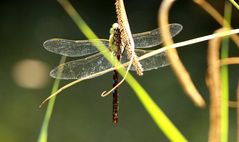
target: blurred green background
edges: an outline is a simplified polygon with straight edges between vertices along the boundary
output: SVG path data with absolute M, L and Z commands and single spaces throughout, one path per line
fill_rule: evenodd
M 0 6 L 0 56 L 1 60 L 0 73 L 0 142 L 32 142 L 37 140 L 45 112 L 46 106 L 38 110 L 38 106 L 43 99 L 50 95 L 53 79 L 48 76 L 49 71 L 59 63 L 60 56 L 51 53 L 44 50 L 42 43 L 46 40 L 52 38 L 85 39 L 85 38 L 59 4 L 55 0 L 27 1 L 14 1 L 2 0 Z M 90 142 L 123 142 L 168 141 L 164 135 L 157 127 L 139 102 L 130 87 L 125 83 L 120 86 L 120 116 L 118 125 L 114 126 L 112 122 L 112 100 L 111 96 L 104 98 L 100 97 L 101 92 L 112 88 L 112 73 L 107 74 L 78 84 L 63 92 L 58 96 L 49 128 L 49 142 L 63 142 L 67 141 Z M 198 142 L 207 141 L 209 119 L 208 110 L 208 106 L 204 109 L 196 108 L 190 100 L 186 97 L 170 67 L 161 68 L 161 69 L 145 72 L 144 76 L 140 77 L 133 73 L 136 78 L 177 127 L 189 141 Z M 175 39 L 177 42 L 209 34 L 220 27 L 211 17 L 193 2 L 184 0 L 186 1 L 177 1 L 173 6 L 170 15 L 170 22 L 179 23 L 183 25 L 184 29 Z M 72 3 L 84 19 L 98 36 L 102 38 L 108 38 L 109 34 L 109 29 L 116 20 L 114 1 L 106 0 L 73 0 Z M 205 83 L 205 78 L 207 66 L 206 60 L 207 54 L 207 41 L 178 49 L 181 58 L 193 79 L 204 99 L 208 102 L 209 95 Z M 128 17 L 131 27 L 133 33 L 155 29 L 157 26 L 157 13 L 161 1 L 157 0 L 129 0 L 125 2 Z M 230 69 L 230 94 L 231 100 L 235 99 L 236 86 L 239 68 L 233 65 Z M 236 118 L 235 109 L 230 109 L 230 120 L 229 141 L 235 141 L 236 135 Z M 212 4 L 223 14 L 224 1 L 220 0 Z M 232 25 L 238 28 L 238 11 L 233 9 L 234 14 L 232 20 Z M 231 43 L 231 56 L 238 56 L 238 50 Z M 68 83 L 70 81 L 62 81 L 61 85 Z

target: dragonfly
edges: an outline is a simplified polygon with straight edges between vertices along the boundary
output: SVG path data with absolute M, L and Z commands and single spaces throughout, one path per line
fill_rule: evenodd
M 119 37 L 120 32 L 114 23 L 109 33 L 111 34 L 109 39 L 102 39 L 80 40 L 74 40 L 55 38 L 45 41 L 43 45 L 45 49 L 53 53 L 69 57 L 80 57 L 80 59 L 75 60 L 67 62 L 58 66 L 51 70 L 50 76 L 54 78 L 66 80 L 75 79 L 80 79 L 108 69 L 114 66 L 104 57 L 94 45 L 96 45 L 100 42 L 104 44 L 109 49 L 113 56 L 117 58 L 122 64 L 128 62 L 127 56 L 123 49 L 119 47 L 120 41 Z M 139 33 L 133 34 L 133 39 L 135 43 L 135 54 L 139 57 L 147 53 L 151 52 L 150 48 L 160 45 L 162 42 L 160 35 L 160 31 L 158 28 L 153 30 Z M 140 61 L 144 71 L 148 71 L 160 68 L 169 65 L 167 61 L 165 52 L 158 54 Z M 113 123 L 117 124 L 119 115 L 119 95 L 118 88 L 117 86 L 113 92 Z M 169 24 L 170 33 L 172 37 L 176 36 L 183 29 L 182 25 L 177 23 Z M 113 72 L 113 88 L 119 83 L 119 76 L 116 68 Z M 130 69 L 131 71 L 135 71 L 133 65 Z M 59 71 L 61 71 L 61 76 L 57 76 Z M 87 79 L 90 79 L 98 76 L 92 77 Z

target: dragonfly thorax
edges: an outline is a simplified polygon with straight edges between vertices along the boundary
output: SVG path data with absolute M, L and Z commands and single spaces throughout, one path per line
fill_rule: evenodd
M 109 44 L 109 48 L 111 52 L 115 55 L 120 57 L 123 52 L 122 44 L 121 40 L 120 31 L 118 23 L 114 23 L 111 28 L 110 31 Z

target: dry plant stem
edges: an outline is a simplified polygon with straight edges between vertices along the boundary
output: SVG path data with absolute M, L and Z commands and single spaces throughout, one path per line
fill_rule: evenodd
M 220 69 L 220 63 L 219 54 L 220 44 L 221 38 L 216 38 L 209 41 L 208 56 L 208 75 L 206 80 L 208 88 L 209 88 L 210 96 L 210 115 L 209 138 L 209 142 L 220 142 L 221 122 L 220 124 L 221 117 L 220 108 L 221 96 L 221 92 Z M 221 29 L 216 32 L 224 31 L 223 30 L 225 29 Z
M 221 66 L 225 65 L 234 64 L 239 64 L 239 57 L 229 57 L 231 58 L 226 58 L 221 60 L 220 63 Z
M 121 85 L 125 80 L 131 67 L 133 60 L 132 59 L 134 58 L 131 58 L 131 59 L 128 64 L 130 65 L 128 66 L 125 74 L 122 80 L 115 86 L 110 90 L 108 91 L 103 91 L 101 94 L 102 97 L 106 97 L 107 96 L 113 91 Z
M 190 77 L 190 76 L 180 60 L 178 55 L 176 49 L 169 49 L 165 52 L 167 53 L 167 57 L 174 71 L 184 90 L 191 99 L 192 99 L 196 106 L 203 107 L 205 106 L 205 102 L 197 90 Z M 174 1 L 175 0 L 164 0 L 161 5 L 159 12 L 160 17 L 159 19 L 160 27 L 162 35 L 162 38 L 166 46 L 171 46 L 173 43 L 173 39 L 172 41 L 171 36 L 168 27 L 167 28 L 168 22 L 168 12 L 170 8 L 170 7 Z
M 237 101 L 229 101 L 229 107 L 233 108 L 237 108 L 237 103 L 238 105 Z
M 239 82 L 238 80 L 237 93 L 237 142 L 239 142 Z
M 225 22 L 226 23 L 227 27 L 231 27 L 229 23 L 222 17 L 224 16 L 221 16 L 219 12 L 208 3 L 207 1 L 203 0 L 194 0 L 194 2 L 196 2 L 198 4 L 213 17 L 220 25 L 225 26 Z M 230 36 L 237 46 L 238 48 L 239 46 L 239 37 L 236 35 L 232 35 Z
M 165 46 L 161 48 L 148 53 L 144 55 L 139 57 L 139 60 L 142 60 L 155 55 L 163 52 L 167 52 L 165 51 L 172 48 L 176 48 L 185 46 L 201 42 L 208 40 L 210 40 L 216 38 L 227 36 L 234 34 L 237 34 L 239 31 L 239 29 L 233 29 L 235 30 L 230 30 L 217 33 L 212 34 L 210 35 L 204 36 L 197 38 L 192 39 L 185 41 L 179 42 L 169 46 Z M 126 64 L 125 62 L 124 66 Z
M 121 31 L 121 35 L 122 45 L 125 49 L 127 53 L 129 59 L 132 60 L 133 60 L 132 63 L 135 68 L 136 71 L 138 75 L 143 75 L 143 69 L 139 61 L 137 56 L 134 51 L 135 46 L 134 42 L 130 28 L 128 21 L 127 15 L 125 9 L 124 3 L 123 0 L 116 0 L 115 6 L 116 4 L 116 10 L 119 27 Z
M 108 95 L 118 87 L 124 82 L 130 69 L 132 64 L 136 68 L 136 72 L 140 75 L 143 75 L 143 69 L 139 61 L 137 56 L 134 51 L 135 46 L 134 42 L 130 28 L 124 5 L 123 0 L 116 0 L 116 4 L 115 2 L 116 7 L 116 11 L 119 27 L 120 31 L 121 45 L 120 49 L 125 49 L 127 53 L 128 57 L 129 61 L 130 59 L 129 65 L 127 68 L 126 73 L 121 81 L 109 91 L 105 91 L 101 93 L 101 96 L 104 97 Z
M 232 34 L 236 34 L 239 33 L 239 29 L 234 29 L 234 30 L 219 32 L 221 33 L 214 33 L 214 34 L 201 37 L 184 41 L 177 43 L 174 44 L 168 47 L 163 47 L 159 49 L 155 50 L 144 55 L 139 57 L 139 60 L 142 60 L 160 53 L 164 52 L 169 49 L 173 48 L 177 48 L 193 44 L 205 41 L 212 39 L 221 37 L 228 36 Z M 81 82 L 82 81 L 96 77 L 107 73 L 119 68 L 123 66 L 125 67 L 125 66 L 129 65 L 129 62 L 125 62 L 127 63 L 122 64 L 122 66 L 113 67 L 109 69 L 105 70 L 101 72 L 96 73 L 86 77 L 73 81 L 60 88 L 60 89 L 53 94 L 47 98 L 41 103 L 39 107 L 40 107 L 46 102 L 53 97 L 57 95 L 64 90 L 76 84 Z
M 64 90 L 84 80 L 90 79 L 94 77 L 102 75 L 111 71 L 115 70 L 115 68 L 110 68 L 110 69 L 100 72 L 94 74 L 89 76 L 85 77 L 82 78 L 71 82 L 57 90 L 57 91 L 45 99 L 39 106 L 39 108 L 41 108 L 43 104 L 49 100 L 53 97 L 57 95 Z
M 122 84 L 125 80 L 127 76 L 131 66 L 133 60 L 130 60 L 129 65 L 127 68 L 126 72 L 122 80 L 115 86 L 110 90 L 109 91 L 105 91 L 101 93 L 101 96 L 104 97 L 108 96 L 108 95 Z

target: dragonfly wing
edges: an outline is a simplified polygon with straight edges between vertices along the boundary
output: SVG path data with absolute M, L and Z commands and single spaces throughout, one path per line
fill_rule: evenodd
M 105 39 L 84 40 L 73 40 L 63 39 L 59 39 L 55 38 L 57 39 L 52 39 L 45 41 L 43 45 L 45 49 L 51 52 L 62 55 L 70 57 L 78 57 L 92 54 L 98 52 L 97 48 L 95 46 L 96 43 L 96 45 L 102 43 L 107 47 L 109 46 L 109 41 Z M 94 44 L 92 44 L 93 42 Z
M 161 52 L 163 53 L 160 53 L 156 55 L 152 56 L 142 60 L 140 60 L 140 62 L 144 70 L 145 71 L 149 71 L 155 69 L 157 69 L 163 67 L 170 65 L 169 64 L 166 58 L 165 52 Z M 139 57 L 147 53 L 151 52 L 152 51 L 148 51 L 136 49 L 135 51 L 138 57 Z M 124 63 L 128 61 L 126 53 L 124 53 L 122 57 L 121 62 Z M 130 70 L 133 71 L 135 71 L 134 67 L 132 66 Z
M 135 48 L 148 48 L 156 46 L 161 44 L 162 42 L 162 40 L 160 34 L 160 30 L 158 29 L 154 29 L 154 30 L 146 32 L 141 33 L 133 34 L 133 38 L 135 43 Z M 172 37 L 176 36 L 183 28 L 182 25 L 175 23 L 171 24 L 169 24 L 169 26 L 170 32 Z
M 50 72 L 50 76 L 54 78 L 61 79 L 66 79 L 64 80 L 73 79 L 79 79 L 105 70 L 111 68 L 112 66 L 108 61 L 108 60 L 103 57 L 104 56 L 99 53 L 98 54 L 92 55 L 86 58 L 75 60 L 62 64 L 55 68 Z M 58 77 L 57 75 L 58 71 L 62 71 L 62 72 L 61 76 Z M 97 76 L 92 77 L 93 78 Z

